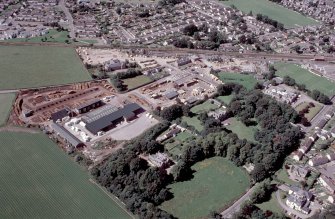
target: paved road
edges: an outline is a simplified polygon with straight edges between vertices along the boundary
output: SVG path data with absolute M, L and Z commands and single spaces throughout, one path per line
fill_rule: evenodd
M 232 205 L 228 208 L 222 212 L 221 211 L 221 215 L 224 217 L 222 218 L 231 218 L 233 214 L 239 211 L 241 206 L 245 201 L 249 199 L 250 196 L 253 192 L 256 186 L 257 185 L 255 185 L 248 190 L 246 194 L 245 194 L 238 200 Z
M 69 34 L 72 39 L 76 38 L 75 37 L 75 29 L 74 27 L 73 18 L 69 10 L 66 6 L 65 4 L 65 0 L 60 0 L 59 3 L 60 8 L 62 9 L 65 14 L 68 21 L 68 24 Z

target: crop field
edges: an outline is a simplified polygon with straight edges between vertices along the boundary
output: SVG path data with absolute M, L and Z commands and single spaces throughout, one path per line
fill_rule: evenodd
M 35 87 L 71 83 L 90 80 L 91 77 L 73 48 L 41 46 L 0 46 L 0 74 L 1 78 L 0 83 L 0 89 L 13 89 Z
M 0 195 L 0 206 L 1 204 L 0 218 L 100 218 L 129 219 L 134 217 L 129 214 L 110 196 L 89 180 L 89 175 L 80 166 L 76 164 L 47 137 L 43 134 L 14 133 L 10 132 L 0 132 Z
M 246 13 L 252 11 L 254 15 L 259 13 L 267 16 L 284 24 L 285 28 L 290 28 L 300 26 L 305 26 L 309 25 L 318 24 L 318 22 L 313 19 L 300 14 L 294 11 L 281 6 L 268 0 L 230 0 L 226 1 L 222 1 L 222 3 L 228 6 L 234 5 L 240 10 Z
M 183 116 L 182 118 L 182 122 L 186 122 L 189 126 L 193 126 L 197 131 L 202 131 L 204 127 L 203 126 L 201 122 L 196 116 L 192 117 L 187 117 Z
M 249 141 L 256 142 L 254 135 L 257 130 L 257 126 L 251 126 L 247 127 L 245 124 L 233 117 L 229 119 L 229 123 L 230 123 L 226 128 L 230 130 L 236 134 L 241 139 L 245 138 L 246 139 Z
M 305 118 L 306 117 L 308 121 L 311 121 L 317 114 L 322 108 L 323 107 L 319 104 L 315 104 L 315 106 L 314 107 L 310 107 L 308 113 L 305 114 Z M 310 104 L 306 102 L 302 102 L 302 103 L 298 105 L 295 109 L 298 113 Z
M 320 91 L 329 96 L 331 96 L 335 94 L 335 83 L 334 83 L 330 81 L 325 78 L 318 76 L 301 67 L 298 65 L 290 63 L 279 62 L 274 64 L 274 66 L 277 70 L 276 75 L 283 77 L 287 75 L 294 79 L 297 83 L 301 84 L 305 84 L 307 89 L 312 90 L 316 89 Z
M 207 112 L 211 110 L 214 110 L 218 108 L 218 106 L 210 102 L 212 101 L 208 100 L 203 103 L 198 105 L 197 105 L 193 107 L 192 106 L 191 112 L 194 113 L 199 114 L 203 112 Z
M 149 77 L 145 75 L 140 75 L 132 78 L 124 79 L 123 80 L 122 79 L 123 83 L 123 84 L 127 86 L 127 90 L 130 90 L 146 84 L 152 82 L 152 79 Z
M 16 95 L 15 93 L 9 93 L 7 94 L 0 94 L 0 126 L 4 125 L 7 121 L 10 111 L 12 107 L 12 105 L 15 99 Z
M 219 78 L 225 83 L 230 83 L 228 82 L 239 84 L 243 86 L 248 90 L 252 90 L 257 82 L 257 81 L 252 75 L 248 75 L 236 73 L 221 72 L 220 74 L 219 72 Z
M 214 158 L 207 159 L 194 165 L 192 168 L 195 171 L 194 176 L 190 181 L 180 182 L 170 185 L 169 187 L 174 196 L 174 198 L 162 204 L 161 208 L 179 218 L 187 219 L 204 218 L 209 215 L 211 211 L 218 211 L 231 204 L 245 192 L 249 186 L 249 178 L 246 172 L 240 168 L 236 167 L 233 163 L 222 157 L 212 157 Z

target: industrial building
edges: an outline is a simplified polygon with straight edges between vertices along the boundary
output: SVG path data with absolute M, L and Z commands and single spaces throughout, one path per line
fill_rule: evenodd
M 99 99 L 94 99 L 94 100 L 87 102 L 77 107 L 75 110 L 76 113 L 80 114 L 88 112 L 93 109 L 97 108 L 103 105 L 103 102 Z
M 86 129 L 92 133 L 92 134 L 96 134 L 101 131 L 105 131 L 109 130 L 114 127 L 119 123 L 123 121 L 129 121 L 135 118 L 137 114 L 138 114 L 144 111 L 143 110 L 138 104 L 134 103 L 130 103 L 122 107 L 123 108 L 116 107 L 112 105 L 107 105 L 89 113 L 85 115 L 82 119 L 82 120 L 85 124 Z
M 83 142 L 82 142 L 76 137 L 67 130 L 62 126 L 59 124 L 53 122 L 51 125 L 52 130 L 59 136 L 65 140 L 68 143 L 73 146 L 77 148 L 77 147 L 84 146 Z

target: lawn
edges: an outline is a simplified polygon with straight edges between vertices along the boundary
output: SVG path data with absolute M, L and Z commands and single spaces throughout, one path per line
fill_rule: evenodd
M 231 162 L 224 158 L 220 157 L 212 157 L 214 158 L 207 159 L 194 165 L 192 168 L 195 171 L 194 176 L 190 181 L 180 182 L 170 185 L 169 187 L 174 196 L 174 198 L 163 203 L 161 207 L 164 210 L 172 214 L 176 217 L 185 219 L 196 218 L 205 218 L 212 211 L 219 211 L 231 204 L 245 192 L 249 186 L 249 178 L 245 171 L 237 167 Z
M 282 169 L 278 170 L 280 171 L 277 171 L 276 175 L 277 179 L 287 184 L 294 185 L 296 185 L 300 183 L 298 182 L 297 182 L 289 178 L 289 176 L 287 172 L 283 167 Z
M 193 137 L 193 135 L 187 131 L 185 131 L 177 134 L 174 138 L 167 140 L 168 143 L 165 144 L 165 148 L 172 154 L 177 156 L 181 154 L 183 150 L 184 143 L 189 139 Z
M 0 85 L 0 89 L 11 89 L 26 88 L 44 86 L 71 83 L 90 80 L 91 77 L 73 48 L 46 46 L 0 46 L 0 65 L 1 67 L 0 72 L 1 78 Z
M 234 83 L 239 84 L 245 87 L 246 89 L 251 90 L 255 87 L 254 86 L 257 82 L 257 80 L 252 76 L 254 75 L 250 75 L 235 73 L 221 72 L 220 74 L 219 72 L 219 77 L 224 83 L 228 83 L 230 82 Z
M 305 84 L 307 89 L 312 90 L 316 89 L 319 90 L 329 96 L 331 96 L 335 94 L 335 83 L 334 83 L 330 81 L 325 78 L 318 76 L 299 66 L 295 64 L 289 63 L 279 62 L 274 65 L 277 70 L 276 75 L 283 77 L 287 75 L 294 79 L 297 83 L 301 84 Z
M 200 132 L 201 131 L 202 131 L 204 127 L 203 126 L 201 122 L 196 116 L 192 117 L 187 117 L 183 116 L 182 118 L 182 122 L 186 122 L 189 126 L 193 126 L 196 130 Z
M 123 84 L 127 86 L 127 90 L 129 90 L 142 86 L 151 82 L 152 82 L 152 79 L 149 77 L 145 75 L 140 75 L 132 78 L 124 79 L 122 80 Z
M 230 94 L 232 95 L 225 96 L 221 96 L 217 97 L 218 100 L 226 105 L 228 105 L 230 103 L 234 96 L 234 94 Z
M 13 133 L 11 132 L 0 132 L 0 198 L 0 206 L 1 204 L 0 218 L 103 218 L 126 219 L 133 218 L 129 214 L 114 201 L 100 188 L 90 181 L 88 173 L 73 161 L 62 151 L 44 134 Z
M 311 121 L 317 114 L 322 108 L 323 107 L 319 104 L 315 104 L 314 103 L 315 107 L 310 107 L 308 113 L 305 114 L 305 117 L 309 120 L 307 121 Z M 298 105 L 298 106 L 294 109 L 298 112 L 302 110 L 310 104 L 306 102 L 302 102 L 302 103 Z
M 285 28 L 290 28 L 300 26 L 305 26 L 309 25 L 318 24 L 318 22 L 313 19 L 300 14 L 294 11 L 281 6 L 268 0 L 230 0 L 226 1 L 220 1 L 224 4 L 228 6 L 235 5 L 238 9 L 244 11 L 242 12 L 248 13 L 252 11 L 254 15 L 259 13 L 267 16 L 284 24 Z
M 191 112 L 194 113 L 199 114 L 203 112 L 206 112 L 220 108 L 215 104 L 211 103 L 211 102 L 212 101 L 208 100 L 203 103 L 195 106 L 191 108 Z
M 257 204 L 255 205 L 264 211 L 266 211 L 268 210 L 274 213 L 276 213 L 280 215 L 283 214 L 282 208 L 281 207 L 277 201 L 276 195 L 275 192 L 273 192 L 269 201 L 261 203 L 262 204 Z
M 15 93 L 8 93 L 6 94 L 0 94 L 0 126 L 4 125 L 7 121 L 11 108 L 12 110 L 12 105 L 15 99 L 16 95 Z
M 241 139 L 246 139 L 249 141 L 256 142 L 254 135 L 257 130 L 257 126 L 251 126 L 247 127 L 245 124 L 233 117 L 229 119 L 229 123 L 230 123 L 226 128 L 230 130 L 236 134 Z

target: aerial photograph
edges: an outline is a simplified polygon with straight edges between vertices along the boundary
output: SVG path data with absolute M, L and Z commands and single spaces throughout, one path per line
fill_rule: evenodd
M 335 219 L 335 0 L 0 0 L 0 219 Z

